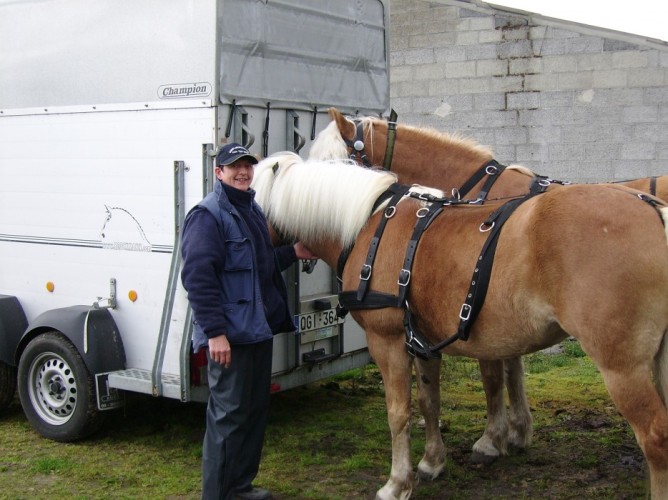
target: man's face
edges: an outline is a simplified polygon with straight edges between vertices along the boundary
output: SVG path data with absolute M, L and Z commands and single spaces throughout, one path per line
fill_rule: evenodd
M 220 166 L 215 168 L 216 177 L 224 183 L 237 189 L 245 191 L 249 189 L 253 179 L 254 171 L 253 164 L 247 158 L 243 157 L 229 165 Z

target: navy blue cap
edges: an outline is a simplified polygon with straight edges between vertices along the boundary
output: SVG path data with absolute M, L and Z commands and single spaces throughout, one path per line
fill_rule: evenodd
M 241 158 L 248 157 L 248 160 L 253 164 L 257 164 L 258 160 L 251 154 L 247 148 L 237 143 L 231 143 L 224 146 L 217 155 L 216 162 L 217 166 L 229 165 Z

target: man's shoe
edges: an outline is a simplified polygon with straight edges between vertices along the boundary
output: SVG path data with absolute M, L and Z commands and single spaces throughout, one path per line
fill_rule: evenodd
M 273 495 L 267 490 L 262 488 L 256 487 L 252 487 L 251 489 L 241 492 L 236 492 L 234 496 L 235 500 L 271 500 Z

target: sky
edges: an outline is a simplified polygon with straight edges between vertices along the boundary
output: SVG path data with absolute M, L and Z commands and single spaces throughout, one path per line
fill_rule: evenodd
M 598 26 L 666 41 L 668 41 L 668 0 L 662 0 L 507 0 L 487 0 L 488 3 L 506 6 L 540 14 L 545 16 L 572 21 L 594 26 Z

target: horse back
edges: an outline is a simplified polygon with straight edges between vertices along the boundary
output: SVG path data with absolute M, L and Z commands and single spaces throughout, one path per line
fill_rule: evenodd
M 613 342 L 626 343 L 623 332 L 640 324 L 652 330 L 652 343 L 668 326 L 668 244 L 660 216 L 656 209 L 623 186 L 573 185 L 539 195 L 522 204 L 501 229 L 486 300 L 467 342 L 457 342 L 447 349 L 449 353 L 491 359 L 522 354 L 556 343 L 567 335 L 576 336 L 587 347 Z M 498 204 L 480 206 L 447 206 L 420 239 L 413 266 L 408 300 L 421 332 L 435 344 L 456 331 L 461 307 L 474 274 L 478 256 L 487 236 L 480 226 Z M 388 224 L 379 248 L 372 276 L 371 289 L 396 294 L 398 276 L 416 217 L 417 204 L 401 203 L 394 218 Z M 359 274 L 375 225 L 373 219 L 359 238 L 344 275 L 344 289 L 354 289 L 359 281 Z M 397 312 L 362 311 L 362 315 L 374 315 L 374 322 L 382 316 L 387 323 L 398 323 L 392 331 L 401 331 L 401 315 Z M 604 328 L 607 336 L 597 337 Z

